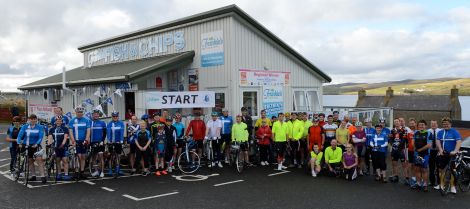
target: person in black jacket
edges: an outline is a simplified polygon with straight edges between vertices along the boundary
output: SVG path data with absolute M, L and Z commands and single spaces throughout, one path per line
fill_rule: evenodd
M 168 169 L 167 169 L 170 173 L 174 168 L 174 161 L 177 159 L 174 159 L 173 155 L 176 149 L 176 128 L 172 125 L 173 119 L 172 117 L 167 117 L 164 129 L 167 141 L 166 146 L 165 160 L 168 164 Z

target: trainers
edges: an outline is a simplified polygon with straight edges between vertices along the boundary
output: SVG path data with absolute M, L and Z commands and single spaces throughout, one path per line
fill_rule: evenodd
M 282 170 L 282 164 L 278 164 L 278 166 L 277 170 L 280 171 Z
M 94 177 L 98 177 L 100 174 L 101 173 L 97 170 L 91 174 L 93 178 Z
M 312 177 L 316 177 L 316 175 L 315 171 L 312 170 L 311 173 Z
M 282 170 L 283 169 L 287 169 L 288 167 L 281 165 Z
M 269 162 L 268 161 L 264 161 L 265 165 L 268 166 L 269 166 Z
M 147 176 L 148 175 L 148 171 L 144 171 L 143 173 L 142 171 L 142 176 Z
M 163 170 L 162 173 L 163 175 L 167 175 L 168 174 L 166 170 Z
M 62 179 L 62 174 L 57 174 L 55 179 L 57 180 L 55 181 L 61 181 Z
M 260 165 L 261 163 L 261 166 L 265 166 L 266 165 L 264 161 L 261 161 Z
M 41 180 L 42 184 L 45 184 L 47 181 L 46 177 L 43 176 L 42 178 L 41 176 Z
M 223 168 L 223 166 L 221 162 L 219 162 L 218 165 L 219 168 Z
M 230 163 L 228 159 L 225 159 L 225 164 L 229 164 Z
M 136 171 L 136 169 L 131 169 L 130 174 L 130 175 L 134 175 Z
M 455 186 L 451 186 L 450 192 L 453 194 L 456 194 L 457 192 L 456 187 Z
M 437 185 L 433 187 L 435 190 L 439 190 L 441 188 L 440 185 Z
M 161 175 L 160 171 L 156 171 L 155 174 L 157 176 L 161 176 Z
M 104 172 L 100 172 L 100 176 L 98 177 L 103 178 L 104 176 Z
M 33 176 L 29 178 L 28 181 L 36 181 L 36 176 Z

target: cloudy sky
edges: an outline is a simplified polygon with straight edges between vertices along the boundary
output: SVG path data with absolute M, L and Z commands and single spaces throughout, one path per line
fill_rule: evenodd
M 18 86 L 58 73 L 65 64 L 68 69 L 82 65 L 83 59 L 76 47 L 113 36 L 213 9 L 231 4 L 236 4 L 333 78 L 333 83 L 352 82 L 374 82 L 392 80 L 450 77 L 470 77 L 470 1 L 466 0 L 437 1 L 425 0 L 408 1 L 392 0 L 300 0 L 293 1 L 253 0 L 230 1 L 224 0 L 147 0 L 133 1 L 103 0 L 99 1 L 81 0 L 50 0 L 46 1 L 32 0 L 0 0 L 0 91 L 14 91 Z

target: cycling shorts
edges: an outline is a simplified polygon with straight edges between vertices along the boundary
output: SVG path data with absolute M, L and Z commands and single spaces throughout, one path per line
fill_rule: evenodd
M 108 145 L 108 152 L 111 153 L 115 153 L 119 155 L 122 154 L 122 144 L 117 143 L 113 143 L 113 144 Z

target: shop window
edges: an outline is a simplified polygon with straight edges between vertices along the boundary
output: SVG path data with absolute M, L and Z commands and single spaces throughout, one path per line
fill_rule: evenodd
M 304 91 L 294 91 L 294 111 L 308 111 L 308 104 L 306 96 Z
M 215 107 L 211 110 L 217 112 L 220 114 L 222 113 L 222 109 L 225 108 L 225 93 L 215 93 Z
M 258 92 L 256 91 L 247 91 L 243 92 L 243 106 L 247 108 L 248 110 L 249 115 L 254 116 L 258 116 Z
M 293 98 L 294 102 L 294 111 L 315 111 L 319 110 L 319 100 L 317 91 L 307 90 L 294 90 Z

